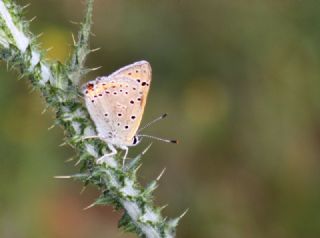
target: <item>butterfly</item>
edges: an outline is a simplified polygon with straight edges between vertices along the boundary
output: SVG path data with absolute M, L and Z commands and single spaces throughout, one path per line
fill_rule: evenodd
M 117 154 L 116 147 L 125 151 L 124 162 L 128 152 L 128 147 L 137 145 L 141 140 L 142 135 L 136 135 L 141 122 L 145 107 L 152 77 L 152 70 L 150 64 L 146 61 L 139 61 L 124 67 L 116 71 L 109 76 L 97 77 L 96 79 L 85 84 L 83 88 L 83 93 L 87 109 L 96 127 L 98 135 L 87 138 L 99 138 L 107 143 L 107 144 L 112 153 L 106 154 L 97 161 L 102 162 L 103 158 Z M 167 116 L 165 114 L 153 121 L 152 123 Z M 145 136 L 166 141 L 167 140 L 150 136 Z M 170 140 L 170 142 L 175 142 Z

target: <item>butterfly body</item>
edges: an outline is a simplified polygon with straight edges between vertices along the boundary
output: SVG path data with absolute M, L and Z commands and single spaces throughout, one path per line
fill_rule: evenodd
M 112 151 L 114 152 L 114 146 L 118 147 L 127 151 L 127 147 L 136 145 L 139 141 L 136 134 L 141 122 L 151 82 L 151 65 L 146 61 L 140 61 L 124 67 L 120 69 L 108 76 L 99 77 L 92 81 L 89 81 L 83 88 L 83 92 L 86 106 L 92 119 L 95 124 L 98 134 L 97 136 L 108 144 Z

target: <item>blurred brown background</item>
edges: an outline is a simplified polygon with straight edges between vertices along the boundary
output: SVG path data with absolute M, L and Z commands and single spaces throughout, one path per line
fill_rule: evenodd
M 108 74 L 122 66 L 143 59 L 150 61 L 153 68 L 153 83 L 143 122 L 147 122 L 164 112 L 170 113 L 168 119 L 147 130 L 149 134 L 178 139 L 182 142 L 178 146 L 155 142 L 143 161 L 140 181 L 144 184 L 157 176 L 164 166 L 168 169 L 156 194 L 157 205 L 170 204 L 163 213 L 171 217 L 181 214 L 186 208 L 190 209 L 178 228 L 178 237 L 189 238 L 273 238 L 320 237 L 320 163 L 319 159 L 320 123 L 320 2 L 315 0 L 252 1 L 200 0 L 97 0 L 95 4 L 92 48 L 102 47 L 88 58 L 88 67 L 104 66 L 98 72 L 89 74 L 87 79 L 92 79 L 98 75 Z M 107 207 L 96 207 L 85 211 L 81 210 L 93 201 L 97 194 L 95 188 L 90 188 L 80 196 L 81 184 L 73 181 L 53 180 L 52 176 L 76 173 L 78 168 L 64 161 L 75 153 L 69 147 L 59 147 L 63 137 L 62 130 L 58 128 L 48 131 L 53 121 L 53 112 L 40 115 L 45 105 L 37 92 L 30 93 L 30 86 L 25 79 L 18 81 L 16 73 L 7 71 L 5 63 L 0 63 L 0 105 L 1 109 L 0 126 L 0 238 L 77 238 L 136 237 L 117 230 L 117 224 L 120 214 Z M 37 34 L 44 33 L 40 40 L 44 48 L 54 47 L 48 54 L 49 58 L 64 61 L 70 53 L 71 32 L 76 33 L 78 27 L 69 21 L 81 21 L 85 1 L 71 0 L 18 0 L 22 4 L 32 3 L 27 12 L 27 18 L 38 17 L 32 24 L 32 31 Z M 149 143 L 145 140 L 143 144 L 129 151 L 131 155 L 138 153 Z

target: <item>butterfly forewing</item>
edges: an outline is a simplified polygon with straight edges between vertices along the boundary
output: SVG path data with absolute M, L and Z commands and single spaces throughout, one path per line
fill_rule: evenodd
M 85 89 L 85 99 L 88 110 L 96 126 L 99 136 L 103 137 L 108 142 L 117 145 L 132 145 L 133 138 L 137 131 L 142 118 L 151 81 L 151 68 L 148 62 L 144 61 L 141 61 L 122 68 L 107 77 L 102 77 L 88 83 Z

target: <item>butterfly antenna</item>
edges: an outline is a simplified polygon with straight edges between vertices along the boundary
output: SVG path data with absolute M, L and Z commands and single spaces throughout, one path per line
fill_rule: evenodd
M 168 143 L 178 144 L 178 142 L 179 141 L 175 140 L 166 139 L 154 136 L 148 135 L 138 135 L 138 137 L 143 137 L 152 139 L 165 142 Z
M 156 118 L 148 123 L 138 130 L 138 133 L 147 128 L 151 125 L 167 117 L 168 114 L 166 113 L 160 116 L 161 117 Z

